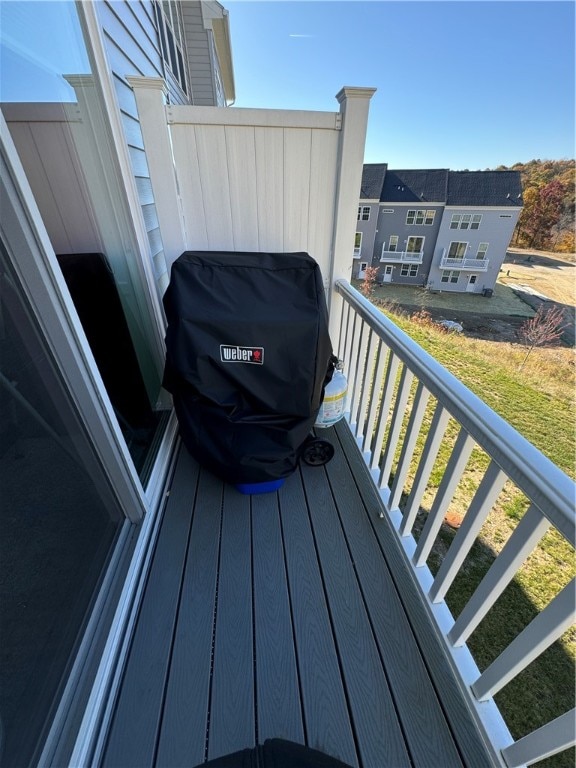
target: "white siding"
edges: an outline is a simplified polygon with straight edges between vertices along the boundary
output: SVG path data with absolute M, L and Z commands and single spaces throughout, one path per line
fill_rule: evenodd
M 134 76 L 163 77 L 164 73 L 151 2 L 114 0 L 110 2 L 99 2 L 97 6 L 107 56 L 112 74 L 112 79 L 121 113 L 122 122 L 149 241 L 151 245 L 150 257 L 159 293 L 163 293 L 168 281 L 166 262 L 163 251 L 157 217 L 153 211 L 154 203 L 135 97 L 125 77 Z
M 190 96 L 192 104 L 199 105 L 215 105 L 217 102 L 214 90 L 210 46 L 208 37 L 211 32 L 205 29 L 201 6 L 201 2 L 184 2 L 182 6 L 182 16 L 185 37 L 187 42 L 187 58 L 190 88 L 191 92 Z

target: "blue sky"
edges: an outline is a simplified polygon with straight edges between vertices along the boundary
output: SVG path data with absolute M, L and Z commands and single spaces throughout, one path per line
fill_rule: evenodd
M 575 149 L 575 5 L 573 1 L 428 0 L 317 1 L 228 0 L 223 3 L 229 9 L 236 88 L 236 106 L 338 111 L 335 95 L 343 85 L 377 87 L 371 102 L 365 162 L 387 162 L 391 168 L 442 167 L 477 170 L 539 159 L 573 158 Z

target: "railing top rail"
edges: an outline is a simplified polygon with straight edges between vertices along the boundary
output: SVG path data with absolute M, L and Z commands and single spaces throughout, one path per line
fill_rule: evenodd
M 424 385 L 530 499 L 571 544 L 575 546 L 575 513 L 576 485 L 564 472 L 473 393 L 459 380 L 401 330 L 345 280 L 337 280 L 336 289 L 364 320 L 408 367 Z

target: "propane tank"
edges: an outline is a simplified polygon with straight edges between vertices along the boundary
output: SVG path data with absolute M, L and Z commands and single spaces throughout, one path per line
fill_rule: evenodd
M 343 372 L 343 362 L 338 360 L 331 380 L 325 388 L 324 398 L 319 410 L 314 427 L 323 428 L 332 426 L 344 416 L 347 390 L 347 380 Z

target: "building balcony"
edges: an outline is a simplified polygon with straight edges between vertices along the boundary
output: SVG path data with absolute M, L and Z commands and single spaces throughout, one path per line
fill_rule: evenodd
M 388 263 L 399 263 L 418 264 L 422 264 L 423 260 L 423 252 L 393 251 L 382 251 L 380 261 Z
M 143 584 L 144 590 L 130 644 L 126 643 L 114 701 L 90 764 L 104 765 L 196 765 L 277 737 L 316 747 L 352 766 L 524 766 L 568 747 L 574 739 L 574 712 L 568 712 L 514 742 L 493 697 L 565 631 L 574 617 L 574 584 L 565 587 L 480 671 L 465 643 L 550 527 L 574 544 L 574 483 L 348 284 L 338 280 L 340 327 L 339 356 L 346 361 L 349 386 L 346 420 L 320 433 L 336 446 L 335 457 L 324 467 L 302 466 L 277 493 L 244 497 L 197 465 L 182 448 L 178 449 L 175 471 Z M 456 617 L 443 602 L 504 486 L 520 488 L 531 504 Z M 428 560 L 474 448 L 487 458 L 456 535 L 434 576 Z M 449 444 L 449 455 L 440 480 L 430 481 L 439 451 Z M 456 425 L 456 436 L 448 437 L 448 422 Z
M 451 258 L 443 255 L 440 262 L 440 267 L 443 269 L 480 272 L 486 272 L 489 264 L 489 260 L 477 258 L 472 259 L 460 258 Z
M 356 148 L 363 139 L 354 113 L 367 115 L 368 88 L 338 94 L 347 105 L 341 114 L 257 114 L 251 110 L 210 110 L 165 105 L 162 91 L 146 80 L 133 82 L 167 259 L 191 248 L 255 249 L 255 242 L 278 254 L 289 244 L 320 254 L 329 297 L 331 335 L 349 382 L 348 416 L 334 428 L 322 432 L 335 446 L 335 457 L 324 467 L 301 466 L 276 493 L 245 497 L 200 467 L 177 443 L 169 481 L 158 493 L 165 503 L 126 529 L 137 541 L 92 686 L 73 713 L 74 745 L 66 764 L 78 766 L 196 766 L 276 737 L 315 747 L 357 768 L 420 766 L 524 766 L 567 748 L 575 741 L 573 710 L 514 740 L 493 697 L 561 636 L 574 618 L 573 583 L 565 587 L 527 623 L 521 609 L 505 618 L 514 629 L 506 647 L 487 647 L 489 661 L 481 671 L 467 644 L 480 622 L 498 608 L 497 601 L 550 527 L 574 546 L 574 483 L 348 284 L 334 278 L 349 269 L 360 175 Z M 455 616 L 444 601 L 449 589 L 468 569 L 468 556 L 500 495 L 519 488 L 530 505 Z M 431 565 L 446 513 L 452 502 L 462 511 L 463 521 L 437 568 Z M 464 504 L 461 486 L 469 487 L 466 466 L 473 449 L 486 459 Z M 383 262 L 420 264 L 422 253 L 387 252 Z M 200 124 L 203 147 L 192 170 L 189 157 L 195 157 Z M 279 235 L 271 211 L 285 219 Z M 177 175 L 166 185 L 167 170 Z M 442 448 L 447 461 L 436 463 Z M 258 167 L 272 169 L 260 177 Z M 306 129 L 282 132 L 278 127 Z

